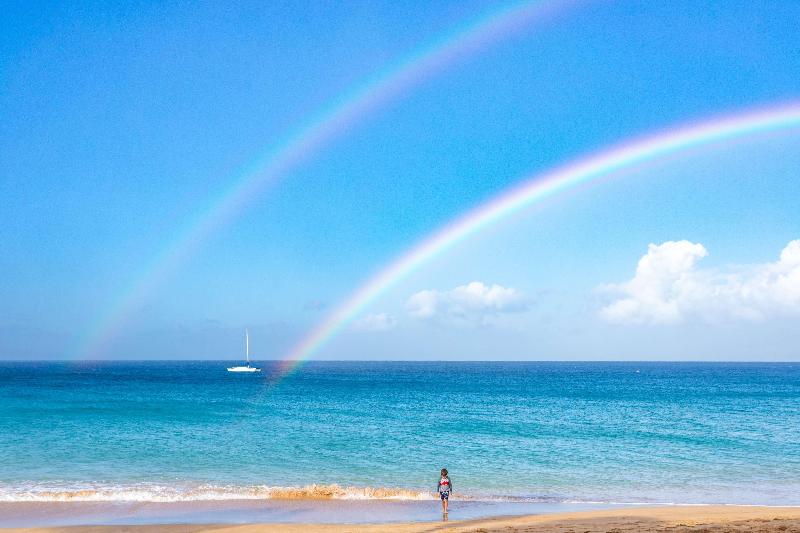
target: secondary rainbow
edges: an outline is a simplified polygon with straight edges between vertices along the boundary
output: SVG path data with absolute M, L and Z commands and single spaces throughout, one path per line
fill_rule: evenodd
M 610 175 L 622 169 L 687 150 L 764 132 L 800 127 L 800 101 L 784 105 L 725 116 L 683 126 L 621 143 L 554 169 L 523 178 L 522 182 L 442 227 L 423 240 L 360 287 L 295 346 L 281 362 L 278 369 L 279 377 L 289 373 L 321 347 L 379 296 L 395 284 L 432 259 L 473 234 L 527 207 L 556 194 Z
M 147 298 L 214 233 L 242 211 L 269 186 L 274 184 L 296 166 L 316 153 L 335 138 L 344 134 L 358 122 L 368 117 L 380 107 L 459 59 L 475 53 L 490 45 L 566 10 L 578 2 L 571 0 L 546 0 L 508 4 L 459 27 L 400 62 L 380 71 L 357 88 L 345 94 L 244 169 L 225 191 L 190 220 L 144 268 L 88 331 L 75 351 L 81 357 L 97 356 L 109 340 L 116 336 L 131 314 L 141 307 Z

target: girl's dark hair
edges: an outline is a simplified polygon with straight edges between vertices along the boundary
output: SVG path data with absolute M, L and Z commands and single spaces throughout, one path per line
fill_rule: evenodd
M 441 471 L 441 475 L 444 476 L 448 476 L 448 470 L 446 468 L 442 468 Z

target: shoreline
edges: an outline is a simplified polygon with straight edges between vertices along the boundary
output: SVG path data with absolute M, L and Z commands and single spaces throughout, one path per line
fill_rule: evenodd
M 174 502 L 131 501 L 125 502 L 91 501 L 53 502 L 0 502 L 0 528 L 27 528 L 106 525 L 110 526 L 147 525 L 207 524 L 228 525 L 266 523 L 299 524 L 390 524 L 431 522 L 442 519 L 439 500 L 374 500 L 303 499 L 263 499 Z M 499 516 L 516 516 L 585 511 L 612 508 L 610 504 L 488 501 L 471 501 L 456 499 L 451 503 L 451 515 L 461 520 L 484 519 Z
M 561 533 L 597 533 L 611 531 L 618 533 L 630 532 L 693 531 L 712 533 L 747 531 L 760 532 L 800 532 L 800 507 L 739 506 L 721 505 L 680 505 L 682 506 L 632 507 L 575 512 L 482 518 L 466 520 L 387 523 L 349 524 L 294 523 L 202 524 L 172 524 L 69 526 L 21 528 L 0 528 L 4 533 L 73 533 L 79 531 L 95 533 L 109 533 L 119 531 L 134 533 L 152 533 L 158 531 L 170 533 L 197 533 L 201 532 L 232 533 L 255 533 L 261 531 L 279 533 L 328 533 L 341 532 L 364 533 L 430 533 L 437 532 L 460 533 L 542 533 L 546 532 Z

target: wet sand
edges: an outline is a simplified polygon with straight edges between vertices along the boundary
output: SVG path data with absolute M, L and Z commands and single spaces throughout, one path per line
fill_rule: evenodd
M 0 531 L 36 533 L 52 532 L 67 533 L 85 532 L 96 533 L 127 532 L 134 533 L 194 533 L 198 532 L 239 533 L 271 532 L 278 533 L 328 533 L 341 532 L 364 533 L 545 533 L 597 533 L 660 532 L 681 533 L 685 532 L 712 533 L 746 532 L 759 533 L 773 532 L 788 533 L 800 533 L 800 508 L 792 507 L 690 506 L 662 506 L 658 507 L 623 508 L 592 511 L 493 518 L 462 521 L 379 524 L 306 524 L 190 525 L 88 526 L 6 529 Z

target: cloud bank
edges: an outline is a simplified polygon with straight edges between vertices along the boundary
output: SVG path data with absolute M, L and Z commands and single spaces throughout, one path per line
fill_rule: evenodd
M 375 332 L 388 331 L 394 328 L 397 324 L 397 320 L 392 316 L 387 313 L 377 313 L 364 316 L 353 324 L 353 328 L 360 331 L 368 331 Z
M 639 260 L 634 277 L 627 282 L 599 287 L 599 293 L 612 296 L 612 300 L 600 310 L 600 316 L 608 322 L 634 324 L 664 324 L 679 323 L 690 318 L 699 318 L 712 322 L 736 319 L 761 320 L 771 316 L 800 312 L 800 240 L 792 240 L 781 252 L 779 260 L 775 262 L 729 268 L 724 271 L 698 268 L 697 263 L 709 254 L 702 244 L 681 240 L 649 245 L 647 254 Z
M 420 291 L 414 294 L 407 300 L 406 308 L 410 315 L 421 320 L 448 318 L 460 320 L 484 322 L 488 319 L 501 314 L 522 312 L 530 308 L 530 303 L 523 293 L 516 289 L 494 284 L 490 286 L 478 281 L 474 281 L 466 285 L 459 286 L 449 291 L 427 290 Z

